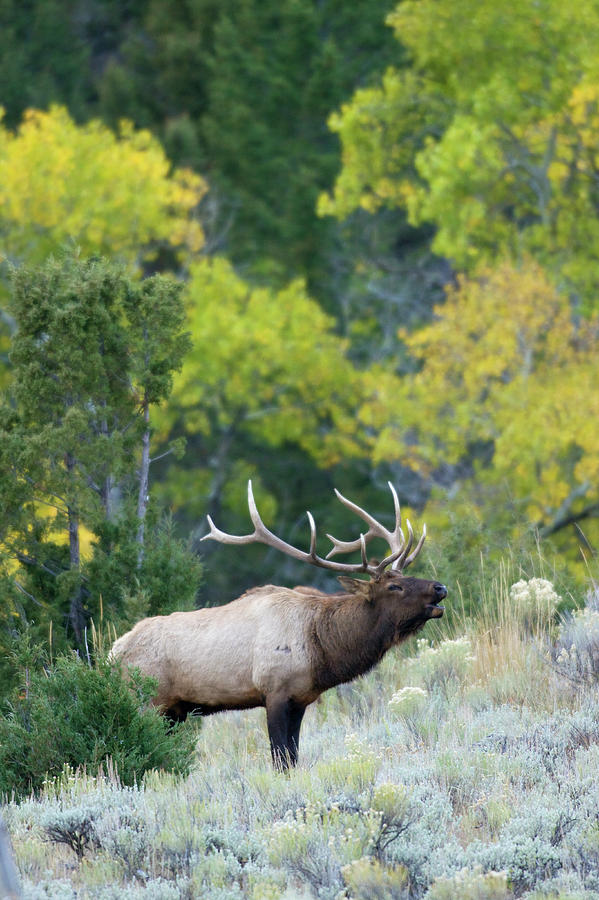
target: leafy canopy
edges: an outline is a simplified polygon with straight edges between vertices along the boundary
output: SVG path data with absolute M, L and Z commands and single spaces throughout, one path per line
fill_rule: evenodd
M 377 87 L 362 89 L 329 120 L 342 142 L 343 165 L 332 195 L 321 196 L 320 212 L 343 218 L 359 206 L 371 211 L 386 205 L 407 208 L 411 223 L 433 222 L 437 229 L 432 248 L 464 270 L 502 257 L 532 254 L 553 274 L 561 276 L 588 308 L 596 304 L 599 221 L 597 211 L 596 149 L 599 143 L 599 96 L 596 46 L 599 39 L 599 7 L 580 1 L 565 5 L 555 0 L 538 3 L 528 0 L 509 10 L 491 0 L 405 0 L 387 19 L 410 54 L 410 66 L 401 70 L 390 68 Z
M 193 214 L 205 190 L 203 179 L 189 170 L 172 170 L 160 143 L 147 131 L 135 131 L 130 123 L 122 122 L 117 136 L 97 120 L 78 126 L 63 107 L 53 106 L 49 111 L 29 110 L 15 133 L 0 126 L 0 254 L 13 260 L 40 262 L 72 237 L 85 253 L 105 253 L 129 263 L 135 263 L 148 256 L 151 247 L 161 243 L 197 253 L 203 243 L 203 230 Z
M 460 491 L 495 519 L 502 517 L 494 505 L 500 496 L 514 502 L 518 510 L 549 533 L 573 517 L 580 519 L 597 511 L 597 483 L 599 463 L 595 424 L 599 413 L 599 371 L 596 364 L 599 318 L 581 319 L 572 316 L 568 298 L 553 287 L 539 266 L 530 260 L 518 269 L 507 263 L 471 278 L 463 277 L 447 293 L 447 302 L 436 308 L 434 322 L 415 333 L 402 335 L 420 370 L 402 379 L 396 394 L 382 393 L 375 406 L 365 407 L 368 417 L 382 425 L 375 447 L 375 461 L 398 459 L 441 483 L 452 468 L 464 485 Z
M 365 389 L 362 375 L 346 358 L 347 342 L 334 334 L 333 320 L 307 295 L 304 282 L 296 280 L 280 291 L 251 286 L 240 278 L 226 260 L 217 258 L 192 265 L 186 295 L 190 327 L 195 337 L 192 351 L 186 358 L 181 373 L 175 376 L 171 406 L 181 414 L 186 432 L 203 434 L 235 427 L 240 428 L 272 447 L 280 447 L 287 442 L 297 443 L 323 465 L 330 465 L 359 451 L 361 437 L 355 433 L 353 413 L 357 399 Z
M 102 604 L 113 619 L 128 619 L 127 595 L 143 593 L 148 611 L 158 612 L 167 605 L 192 605 L 199 575 L 199 562 L 180 545 L 169 526 L 161 526 L 156 509 L 147 506 L 153 408 L 170 395 L 173 375 L 189 345 L 180 284 L 161 275 L 135 281 L 123 269 L 102 259 L 83 259 L 67 254 L 39 265 L 14 270 L 10 310 L 18 327 L 12 343 L 14 376 L 10 391 L 0 406 L 0 549 L 2 606 L 15 612 L 24 624 L 34 619 L 42 630 L 52 620 L 59 645 L 67 634 L 80 645 L 85 626 Z M 143 558 L 144 539 L 149 553 Z

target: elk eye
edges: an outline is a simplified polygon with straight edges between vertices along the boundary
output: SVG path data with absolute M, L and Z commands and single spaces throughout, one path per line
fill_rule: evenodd
M 403 587 L 401 585 L 397 584 L 392 584 L 389 586 L 389 590 L 392 590 L 403 591 Z

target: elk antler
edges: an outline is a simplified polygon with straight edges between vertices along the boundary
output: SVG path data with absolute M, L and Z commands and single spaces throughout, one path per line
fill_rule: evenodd
M 240 536 L 230 535 L 216 528 L 210 516 L 207 517 L 211 531 L 200 540 L 212 539 L 227 544 L 239 545 L 259 542 L 278 550 L 296 559 L 333 571 L 348 573 L 364 572 L 375 578 L 379 577 L 387 566 L 391 564 L 393 569 L 398 570 L 404 568 L 412 562 L 420 551 L 426 535 L 426 526 L 415 550 L 408 556 L 413 542 L 413 532 L 408 521 L 407 525 L 409 536 L 407 545 L 401 527 L 401 521 L 398 497 L 393 487 L 389 482 L 394 499 L 396 515 L 396 526 L 393 532 L 389 532 L 364 510 L 335 491 L 341 502 L 356 513 L 369 524 L 369 531 L 352 542 L 337 541 L 333 536 L 327 535 L 334 545 L 326 559 L 316 555 L 316 527 L 312 513 L 307 512 L 311 532 L 309 552 L 302 551 L 285 542 L 267 529 L 260 517 L 253 495 L 251 480 L 248 480 L 248 506 L 254 529 L 252 534 Z M 385 538 L 392 553 L 376 565 L 368 563 L 366 556 L 366 542 L 375 536 Z M 328 557 L 339 552 L 349 552 L 360 549 L 362 563 L 351 564 L 330 561 Z
M 339 500 L 347 507 L 354 512 L 369 525 L 369 530 L 363 537 L 364 543 L 375 537 L 383 538 L 391 550 L 391 555 L 394 560 L 391 569 L 401 571 L 406 568 L 419 554 L 426 537 L 426 525 L 423 523 L 423 531 L 414 551 L 410 554 L 414 538 L 413 530 L 410 521 L 406 518 L 406 525 L 408 533 L 407 544 L 401 525 L 401 513 L 399 501 L 395 488 L 389 480 L 388 485 L 393 497 L 395 512 L 395 528 L 391 533 L 367 512 L 356 504 L 346 498 L 335 488 L 335 492 Z M 327 559 L 338 553 L 352 552 L 360 548 L 362 537 L 358 540 L 350 541 L 341 541 L 328 534 L 327 535 L 334 545 L 328 554 Z

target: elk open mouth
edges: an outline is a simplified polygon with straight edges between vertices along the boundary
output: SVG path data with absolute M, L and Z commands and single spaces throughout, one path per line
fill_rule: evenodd
M 445 609 L 445 607 L 436 603 L 434 604 L 430 604 L 426 607 L 429 617 L 434 618 L 443 616 Z
M 435 596 L 435 600 L 426 607 L 429 617 L 433 618 L 443 616 L 445 607 L 440 605 L 440 601 L 446 598 L 447 594 L 447 588 L 438 582 L 433 585 Z

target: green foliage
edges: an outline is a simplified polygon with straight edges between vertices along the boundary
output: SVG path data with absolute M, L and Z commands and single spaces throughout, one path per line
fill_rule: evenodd
M 325 466 L 360 452 L 360 437 L 356 435 L 352 415 L 357 399 L 368 392 L 369 384 L 346 357 L 347 343 L 334 333 L 334 321 L 308 296 L 303 281 L 294 281 L 281 291 L 250 287 L 223 258 L 194 264 L 186 290 L 190 326 L 195 337 L 193 348 L 175 381 L 169 417 L 180 411 L 185 431 L 213 438 L 242 429 L 248 436 L 277 449 L 289 442 L 300 446 Z
M 211 239 L 221 247 L 225 240 L 234 257 L 268 278 L 307 273 L 326 297 L 323 281 L 330 281 L 330 254 L 334 251 L 335 229 L 314 215 L 315 198 L 333 176 L 338 160 L 337 141 L 324 127 L 326 116 L 356 85 L 381 72 L 396 54 L 392 34 L 383 22 L 393 0 L 383 0 L 355 6 L 331 0 L 316 5 L 309 0 L 242 0 L 199 0 L 185 4 L 152 0 L 135 0 L 124 5 L 102 0 L 85 16 L 75 4 L 37 0 L 25 9 L 9 1 L 0 12 L 0 76 L 9 127 L 15 127 L 27 107 L 47 108 L 51 103 L 62 103 L 79 122 L 98 116 L 116 131 L 124 117 L 159 137 L 173 163 L 209 173 L 216 195 L 209 208 Z
M 145 550 L 140 566 L 135 565 L 138 547 L 135 537 L 137 523 L 134 516 L 114 523 L 104 522 L 98 530 L 91 558 L 86 566 L 87 587 L 96 604 L 101 597 L 104 617 L 120 632 L 145 616 L 163 614 L 178 610 L 192 609 L 196 606 L 197 592 L 202 579 L 202 566 L 189 541 L 178 537 L 171 516 L 162 516 L 156 522 L 151 515 L 144 542 Z
M 0 721 L 0 794 L 25 796 L 31 791 L 40 791 L 46 778 L 59 775 L 66 764 L 73 769 L 84 766 L 89 774 L 95 774 L 108 764 L 113 766 L 124 784 L 134 784 L 148 769 L 159 768 L 186 773 L 193 758 L 193 731 L 180 727 L 169 733 L 166 721 L 148 705 L 156 687 L 153 681 L 138 674 L 125 677 L 116 665 L 101 661 L 92 669 L 75 656 L 59 656 L 52 665 L 30 667 L 21 653 L 21 683 L 6 703 Z M 29 658 L 30 644 L 25 649 Z
M 151 438 L 151 410 L 170 395 L 173 375 L 189 345 L 179 284 L 160 275 L 135 282 L 121 269 L 101 259 L 86 260 L 67 254 L 37 267 L 14 270 L 11 311 L 18 325 L 12 348 L 14 375 L 11 392 L 0 409 L 1 428 L 0 477 L 2 488 L 2 552 L 5 592 L 23 622 L 35 620 L 42 637 L 50 621 L 54 623 L 56 647 L 64 646 L 65 634 L 82 649 L 83 634 L 91 615 L 98 617 L 102 597 L 107 611 L 113 619 L 126 620 L 125 596 L 143 592 L 149 610 L 157 612 L 163 603 L 191 606 L 200 570 L 192 553 L 148 503 Z
M 335 138 L 324 129 L 325 116 L 357 83 L 382 70 L 390 58 L 394 40 L 383 22 L 391 2 L 382 0 L 357 8 L 332 0 L 316 5 L 306 0 L 245 0 L 235 3 L 204 0 L 183 6 L 151 0 L 139 16 L 137 28 L 128 33 L 98 83 L 99 105 L 103 118 L 115 126 L 123 116 L 159 134 L 172 160 L 208 173 L 215 192 L 209 212 L 211 238 L 220 250 L 225 243 L 235 261 L 251 267 L 257 276 L 280 283 L 283 276 L 305 274 L 322 288 L 334 243 L 334 229 L 314 215 L 315 198 L 333 176 L 338 156 Z
M 64 102 L 75 116 L 79 117 L 91 99 L 92 79 L 89 70 L 89 48 L 74 27 L 76 3 L 69 0 L 47 0 L 40 2 L 23 4 L 15 0 L 5 0 L 0 11 L 0 82 L 3 86 L 2 102 L 5 107 L 8 124 L 12 127 L 16 126 L 25 107 L 47 108 L 52 102 Z
M 397 482 L 405 505 L 426 510 L 439 577 L 462 589 L 466 607 L 477 605 L 479 554 L 496 556 L 508 539 L 527 542 L 534 527 L 554 538 L 556 551 L 578 549 L 571 523 L 588 520 L 587 542 L 596 543 L 596 324 L 584 322 L 596 295 L 597 10 L 584 4 L 524 3 L 511 15 L 494 3 L 406 1 L 391 12 L 391 0 L 360 4 L 304 0 L 196 0 L 192 3 L 99 0 L 84 16 L 75 4 L 36 0 L 23 10 L 8 0 L 0 12 L 0 62 L 7 126 L 0 129 L 0 254 L 36 263 L 71 239 L 87 253 L 104 252 L 138 268 L 190 266 L 186 300 L 197 349 L 175 381 L 176 402 L 160 416 L 160 436 L 186 435 L 191 449 L 184 467 L 159 466 L 160 498 L 177 506 L 178 528 L 195 529 L 207 510 L 232 531 L 246 523 L 244 485 L 251 476 L 266 520 L 300 535 L 306 505 L 322 520 L 333 482 L 369 507 L 387 477 Z M 5 542 L 0 631 L 6 634 L 20 617 L 44 635 L 51 620 L 59 646 L 65 618 L 80 634 L 101 596 L 109 616 L 123 623 L 133 614 L 193 602 L 196 565 L 183 544 L 166 538 L 159 512 L 132 473 L 155 426 L 141 427 L 149 404 L 165 404 L 186 339 L 173 283 L 132 282 L 121 273 L 116 301 L 89 325 L 110 330 L 113 345 L 100 355 L 78 332 L 80 316 L 66 322 L 72 369 L 96 373 L 92 405 L 77 401 L 68 415 L 52 415 L 35 434 L 35 396 L 48 400 L 59 385 L 39 370 L 18 398 L 24 409 L 2 409 L 3 457 L 23 474 L 2 484 Z M 256 580 L 318 578 L 248 548 L 211 576 L 211 602 L 230 598 Z M 136 396 L 135 424 L 80 443 L 76 471 L 60 462 L 61 440 L 87 430 L 99 401 L 125 421 Z M 428 243 L 470 275 L 439 302 L 450 264 L 431 255 Z M 228 252 L 250 281 L 241 279 L 226 261 L 193 259 L 199 250 Z M 78 516 L 81 567 L 65 537 Z M 174 165 L 206 172 L 213 190 L 199 213 L 206 182 Z M 26 453 L 19 416 L 31 404 Z M 126 387 L 100 368 L 127 371 Z M 22 370 L 40 334 L 22 347 Z M 343 159 L 334 192 L 327 192 L 339 162 L 339 140 Z M 14 331 L 13 314 L 4 310 L 1 328 Z M 312 295 L 338 319 L 324 318 Z M 41 296 L 35 302 L 46 316 L 49 304 Z M 435 322 L 425 326 L 436 300 Z
M 411 57 L 409 68 L 387 70 L 379 86 L 360 90 L 329 122 L 343 143 L 343 167 L 332 196 L 321 198 L 321 212 L 343 217 L 357 207 L 373 210 L 385 205 L 406 207 L 411 223 L 433 222 L 437 229 L 432 248 L 466 270 L 509 254 L 516 258 L 529 251 L 582 298 L 587 310 L 595 305 L 596 283 L 594 278 L 597 223 L 593 160 L 597 139 L 596 42 L 599 31 L 597 10 L 580 1 L 568 6 L 567 12 L 559 2 L 546 2 L 541 13 L 535 2 L 523 2 L 512 15 L 492 2 L 425 2 L 402 2 L 387 19 Z
M 342 168 L 333 191 L 320 197 L 319 212 L 344 220 L 351 215 L 398 209 L 414 226 L 434 225 L 432 248 L 470 276 L 449 289 L 447 303 L 437 305 L 434 321 L 417 332 L 399 331 L 401 346 L 389 343 L 388 359 L 407 375 L 398 386 L 390 380 L 380 388 L 377 410 L 367 406 L 364 423 L 380 428 L 375 455 L 376 462 L 410 465 L 429 498 L 427 517 L 438 527 L 472 514 L 514 541 L 530 522 L 545 537 L 559 532 L 558 546 L 579 554 L 576 534 L 562 535 L 575 522 L 591 519 L 587 540 L 594 546 L 598 505 L 594 484 L 594 445 L 586 440 L 588 422 L 594 420 L 596 323 L 590 315 L 596 303 L 595 232 L 598 226 L 592 169 L 597 142 L 596 44 L 599 18 L 586 4 L 563 5 L 526 2 L 511 16 L 495 3 L 441 2 L 402 2 L 387 19 L 409 57 L 402 67 L 388 68 L 379 84 L 359 88 L 328 122 L 342 142 Z M 358 340 L 378 334 L 369 318 L 354 320 Z M 396 295 L 389 288 L 384 294 L 391 307 Z
M 439 484 L 431 514 L 439 526 L 453 517 L 493 522 L 494 531 L 516 537 L 526 519 L 533 522 L 545 537 L 596 513 L 595 473 L 599 459 L 589 425 L 597 395 L 595 355 L 598 317 L 583 320 L 572 317 L 568 296 L 556 291 L 538 265 L 531 262 L 518 268 L 507 263 L 470 278 L 460 278 L 456 287 L 448 289 L 446 303 L 436 308 L 436 320 L 413 334 L 401 333 L 419 368 L 402 380 L 394 396 L 384 390 L 365 411 L 368 422 L 377 421 L 380 427 L 374 458 L 382 461 L 393 457 Z M 468 486 L 459 502 L 446 503 L 444 487 L 453 482 Z M 594 524 L 590 524 L 589 539 L 594 540 Z M 582 390 L 586 402 L 577 402 Z
M 295 0 L 246 0 L 221 14 L 215 26 L 207 93 L 208 104 L 200 125 L 207 158 L 218 162 L 213 180 L 238 208 L 229 241 L 234 259 L 250 260 L 256 271 L 265 258 L 275 259 L 276 271 L 263 270 L 266 275 L 307 273 L 312 284 L 319 284 L 324 301 L 330 303 L 322 289 L 329 255 L 334 251 L 334 229 L 314 216 L 317 195 L 332 179 L 338 160 L 337 142 L 323 128 L 327 113 L 359 82 L 382 70 L 389 57 L 393 41 L 382 24 L 390 3 L 384 0 L 355 7 L 333 0 L 318 4 Z

